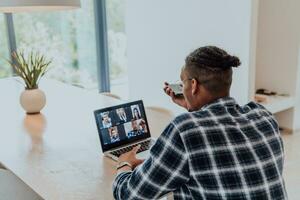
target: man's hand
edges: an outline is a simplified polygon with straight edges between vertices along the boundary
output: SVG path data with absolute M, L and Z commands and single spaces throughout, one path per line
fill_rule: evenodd
M 144 161 L 145 160 L 138 159 L 136 158 L 136 154 L 140 147 L 140 145 L 136 146 L 130 151 L 121 155 L 118 160 L 119 164 L 121 162 L 127 162 L 131 164 L 133 169 L 134 169 Z
M 182 96 L 175 96 L 174 92 L 173 91 L 169 86 L 169 83 L 165 82 L 164 90 L 167 95 L 170 96 L 173 102 L 178 105 L 185 108 L 186 109 L 188 109 L 187 104 L 184 97 Z

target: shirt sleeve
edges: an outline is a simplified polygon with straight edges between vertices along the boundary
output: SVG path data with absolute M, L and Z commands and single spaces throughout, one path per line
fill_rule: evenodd
M 181 138 L 176 127 L 171 122 L 168 126 L 157 140 L 151 149 L 149 158 L 146 160 L 132 172 L 125 172 L 118 174 L 113 183 L 113 192 L 114 198 L 118 200 L 129 199 L 156 199 L 166 194 L 179 188 L 189 180 L 189 171 L 187 155 Z

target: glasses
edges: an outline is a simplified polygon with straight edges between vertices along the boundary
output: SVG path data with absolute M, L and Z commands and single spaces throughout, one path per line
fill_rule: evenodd
M 190 80 L 194 80 L 192 79 L 198 80 L 195 78 L 187 78 L 183 80 L 178 80 L 177 79 L 176 84 L 180 85 L 180 87 L 183 87 L 184 82 Z

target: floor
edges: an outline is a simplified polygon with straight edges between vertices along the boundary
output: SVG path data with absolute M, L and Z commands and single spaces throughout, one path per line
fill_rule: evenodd
M 284 173 L 287 191 L 288 193 L 289 200 L 299 200 L 300 198 L 300 131 L 297 132 L 292 134 L 283 134 L 282 136 L 284 141 L 285 155 L 285 164 Z

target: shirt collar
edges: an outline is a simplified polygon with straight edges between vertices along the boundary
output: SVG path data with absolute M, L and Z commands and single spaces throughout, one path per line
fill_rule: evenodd
M 234 98 L 230 97 L 223 97 L 221 98 L 220 98 L 214 101 L 203 106 L 201 109 L 202 110 L 210 109 L 216 107 L 229 107 L 237 105 L 237 104 Z

